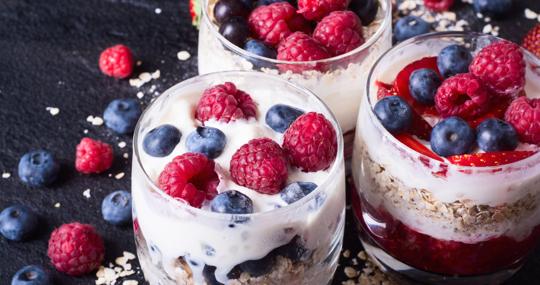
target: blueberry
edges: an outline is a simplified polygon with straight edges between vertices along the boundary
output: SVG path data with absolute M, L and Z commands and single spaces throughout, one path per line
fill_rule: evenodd
M 488 152 L 499 151 L 507 151 L 514 150 L 518 145 L 519 141 L 518 136 L 514 128 L 508 123 L 499 119 L 491 118 L 483 121 L 476 129 L 477 133 L 477 143 L 480 148 L 484 151 Z
M 20 241 L 28 239 L 36 231 L 38 224 L 38 217 L 36 213 L 28 207 L 23 205 L 14 205 L 4 209 L 0 214 L 0 232 L 6 239 L 14 241 Z
M 52 284 L 51 278 L 49 274 L 43 267 L 35 265 L 29 265 L 22 268 L 16 272 L 11 281 L 11 285 L 48 285 Z
M 280 196 L 282 200 L 286 202 L 287 204 L 291 204 L 301 199 L 309 194 L 318 187 L 316 184 L 311 182 L 294 182 L 289 184 L 280 192 Z
M 277 54 L 276 50 L 268 46 L 261 41 L 253 39 L 246 41 L 244 48 L 245 50 L 253 54 L 264 57 L 274 59 L 276 58 Z M 249 61 L 257 68 L 262 68 L 264 67 L 271 68 L 272 64 L 269 62 L 265 62 L 265 61 L 253 58 L 250 58 Z
M 246 19 L 235 17 L 237 18 L 232 18 L 227 20 L 221 25 L 219 29 L 219 33 L 226 39 L 235 45 L 239 47 L 243 47 L 246 40 L 250 33 L 250 32 Z
M 422 69 L 418 69 L 411 73 L 409 80 L 409 90 L 413 98 L 417 101 L 425 105 L 429 105 L 430 106 L 434 105 L 434 98 L 438 88 L 442 84 L 441 79 L 437 73 L 433 69 L 423 68 Z
M 59 173 L 60 167 L 54 157 L 49 151 L 43 150 L 36 150 L 27 153 L 21 157 L 18 166 L 18 173 L 22 182 L 32 187 L 40 187 L 52 184 L 57 178 Z
M 349 5 L 349 10 L 353 11 L 361 20 L 362 25 L 367 26 L 375 20 L 378 11 L 379 5 L 379 0 L 352 0 Z
M 140 115 L 141 115 L 141 108 L 139 104 L 135 99 L 128 98 L 126 99 L 116 99 L 110 102 L 104 112 L 103 116 L 106 126 L 115 132 L 119 134 L 128 134 L 133 132 Z
M 308 251 L 304 246 L 302 239 L 300 236 L 296 235 L 290 242 L 280 247 L 275 250 L 277 254 L 290 259 L 294 262 L 303 260 L 308 257 Z
M 394 134 L 403 132 L 407 130 L 411 124 L 413 112 L 411 108 L 405 100 L 398 96 L 390 96 L 384 98 L 377 102 L 374 108 L 374 112 L 385 128 L 390 132 Z
M 216 196 L 210 203 L 210 207 L 213 212 L 232 214 L 246 214 L 253 213 L 253 203 L 251 199 L 247 196 L 238 191 L 234 190 L 230 190 L 221 193 Z
M 430 32 L 431 27 L 429 23 L 418 17 L 408 15 L 402 18 L 397 21 L 394 28 L 394 36 L 396 41 L 400 42 L 413 37 Z
M 181 137 L 181 132 L 175 127 L 169 124 L 165 124 L 160 126 L 153 129 L 145 135 L 143 142 L 143 148 L 146 153 L 152 156 L 157 157 L 164 157 L 168 155 L 173 151 L 176 146 L 180 141 Z
M 119 190 L 109 194 L 103 199 L 101 208 L 102 212 L 103 219 L 111 224 L 116 225 L 122 225 L 127 224 L 131 221 L 132 213 L 132 202 L 131 195 L 128 191 Z
M 472 56 L 470 52 L 465 47 L 460 45 L 455 44 L 446 47 L 442 49 L 437 58 L 437 66 L 442 76 L 446 78 L 462 73 L 467 73 L 472 60 Z
M 267 112 L 265 117 L 265 121 L 267 125 L 275 131 L 280 133 L 284 133 L 295 120 L 304 113 L 302 110 L 286 105 L 278 104 L 271 107 Z
M 213 13 L 215 18 L 218 23 L 223 24 L 228 20 L 237 17 L 243 18 L 248 16 L 250 11 L 249 7 L 246 6 L 246 3 L 240 0 L 219 0 L 214 7 Z
M 501 17 L 509 14 L 512 9 L 513 1 L 511 0 L 474 0 L 473 5 L 474 3 L 474 8 L 477 13 L 480 13 L 486 16 L 497 17 Z
M 208 158 L 213 159 L 219 156 L 222 152 L 225 147 L 226 143 L 226 137 L 224 133 L 217 128 L 207 127 L 197 127 L 196 130 L 189 135 L 186 140 L 186 147 L 190 152 L 194 152 L 201 153 L 207 156 Z
M 249 273 L 253 277 L 258 277 L 267 273 L 271 271 L 272 268 L 275 263 L 275 255 L 271 252 L 264 257 L 260 259 L 256 260 L 249 260 L 242 263 L 236 266 L 228 273 L 228 277 L 232 279 L 237 279 L 230 277 L 235 277 L 241 275 L 238 273 L 244 272 Z
M 447 156 L 465 154 L 470 152 L 475 142 L 475 135 L 474 130 L 470 127 L 466 121 L 458 117 L 450 117 L 441 121 L 435 125 L 431 133 L 430 143 L 433 151 L 441 156 Z

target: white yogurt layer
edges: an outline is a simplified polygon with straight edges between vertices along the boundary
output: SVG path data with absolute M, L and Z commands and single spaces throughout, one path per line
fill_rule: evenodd
M 438 162 L 432 161 L 427 168 L 415 152 L 409 151 L 391 135 L 381 132 L 382 127 L 370 110 L 369 103 L 365 99 L 358 122 L 357 139 L 355 143 L 355 153 L 353 158 L 355 181 L 362 186 L 361 193 L 369 199 L 375 207 L 383 206 L 395 217 L 410 227 L 422 233 L 444 240 L 454 240 L 469 243 L 474 243 L 498 236 L 505 235 L 520 240 L 528 236 L 531 230 L 540 223 L 540 157 L 537 155 L 512 165 L 512 167 L 474 168 L 467 172 L 460 167 L 449 164 L 444 178 L 433 173 L 444 170 Z M 444 203 L 451 203 L 455 201 L 465 201 L 470 204 L 497 207 L 506 207 L 519 200 L 531 197 L 536 208 L 530 209 L 531 213 L 516 220 L 509 218 L 498 223 L 489 229 L 467 232 L 455 231 L 453 227 L 440 220 L 419 215 L 419 209 L 412 208 L 406 203 L 394 203 L 375 193 L 363 178 L 367 170 L 361 168 L 362 150 L 367 150 L 370 159 L 384 167 L 387 174 L 404 185 L 404 189 L 399 189 L 404 193 L 403 200 L 408 200 L 408 189 L 427 189 L 435 200 Z M 439 50 L 452 43 L 435 39 L 429 42 L 416 45 L 412 48 L 404 48 L 390 55 L 388 61 L 393 65 L 377 75 L 376 79 L 383 82 L 392 82 L 399 71 L 409 63 L 427 56 L 436 56 Z M 528 63 L 525 89 L 528 97 L 540 97 L 540 74 L 534 72 Z M 377 88 L 373 79 L 371 90 L 371 102 L 375 105 Z M 519 149 L 538 150 L 538 146 L 520 144 Z M 422 209 L 422 201 L 417 201 Z M 492 171 L 495 169 L 502 169 L 502 171 Z
M 300 236 L 305 242 L 305 247 L 316 252 L 314 258 L 323 259 L 331 247 L 340 243 L 344 219 L 345 194 L 344 165 L 334 162 L 329 170 L 309 173 L 290 168 L 288 182 L 301 181 L 313 182 L 322 187 L 314 196 L 309 197 L 284 208 L 276 210 L 276 206 L 287 206 L 278 195 L 266 195 L 238 185 L 231 180 L 228 169 L 231 157 L 240 146 L 255 138 L 268 137 L 281 144 L 283 136 L 266 126 L 264 118 L 268 109 L 278 103 L 292 106 L 307 111 L 314 111 L 329 116 L 323 106 L 313 98 L 301 97 L 279 87 L 239 78 L 231 81 L 239 88 L 249 93 L 259 109 L 257 117 L 247 120 L 243 119 L 228 123 L 209 121 L 205 125 L 218 128 L 226 134 L 227 142 L 224 151 L 215 161 L 216 171 L 220 177 L 218 192 L 234 189 L 243 193 L 252 199 L 255 212 L 264 212 L 253 215 L 245 222 L 235 224 L 230 215 L 209 212 L 208 201 L 203 205 L 202 211 L 176 204 L 150 191 L 150 187 L 137 163 L 133 167 L 134 171 L 132 187 L 135 212 L 140 228 L 149 248 L 154 248 L 153 264 L 161 264 L 171 279 L 179 281 L 185 279 L 185 274 L 175 261 L 182 256 L 188 261 L 194 261 L 197 265 L 191 264 L 195 284 L 203 284 L 202 271 L 204 264 L 217 267 L 215 274 L 218 281 L 226 284 L 228 272 L 241 262 L 260 259 L 274 249 L 287 243 L 295 236 Z M 137 146 L 142 164 L 151 180 L 156 181 L 164 166 L 176 156 L 187 152 L 185 142 L 187 137 L 199 124 L 194 118 L 194 110 L 203 90 L 201 85 L 183 87 L 180 94 L 164 94 L 165 99 L 150 111 L 148 122 L 143 124 L 140 137 L 158 125 L 169 124 L 176 126 L 182 133 L 181 141 L 169 156 L 162 158 L 152 157 L 143 152 L 141 138 Z M 225 81 L 210 83 L 205 88 Z
M 368 26 L 364 28 L 364 35 L 367 43 L 377 32 L 381 33 L 373 43 L 363 51 L 340 60 L 336 60 L 330 67 L 329 71 L 323 73 L 318 71 L 306 71 L 301 74 L 290 72 L 279 73 L 277 69 L 271 68 L 262 68 L 262 72 L 273 74 L 277 74 L 287 80 L 291 81 L 311 90 L 324 101 L 335 115 L 344 133 L 354 129 L 356 124 L 358 110 L 364 90 L 365 84 L 369 70 L 382 53 L 391 47 L 391 32 L 390 21 L 384 22 L 385 11 L 392 8 L 386 6 L 386 1 L 380 1 L 380 7 L 375 21 Z M 198 59 L 199 75 L 218 71 L 237 70 L 253 70 L 253 64 L 244 58 L 226 49 L 211 31 L 207 22 L 203 19 L 201 23 L 199 34 Z

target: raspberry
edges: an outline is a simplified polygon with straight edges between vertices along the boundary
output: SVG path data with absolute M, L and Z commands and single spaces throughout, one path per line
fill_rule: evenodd
M 362 25 L 357 15 L 350 11 L 334 11 L 324 18 L 318 23 L 312 37 L 326 47 L 326 49 L 334 55 L 338 55 L 346 53 L 360 46 L 365 42 L 362 31 Z
M 454 4 L 454 0 L 424 0 L 424 6 L 429 9 L 436 12 L 440 12 L 449 10 L 452 5 Z
M 519 135 L 521 140 L 525 142 L 540 145 L 540 99 L 530 99 L 526 97 L 519 97 L 512 102 L 508 108 L 505 115 L 505 120 L 514 127 Z
M 278 52 L 277 59 L 281 60 L 294 61 L 310 61 L 324 59 L 330 57 L 330 54 L 315 40 L 306 34 L 301 32 L 295 32 L 289 36 L 280 43 L 278 47 Z
M 76 159 L 75 164 L 77 171 L 85 174 L 100 173 L 105 171 L 111 167 L 113 160 L 113 150 L 111 146 L 103 142 L 85 137 L 81 141 L 76 148 Z
M 104 244 L 102 239 L 91 225 L 85 224 L 76 223 L 65 224 L 54 230 L 50 237 L 48 245 L 48 255 L 53 265 L 59 271 L 74 276 L 80 276 L 91 272 L 99 267 L 104 258 Z
M 268 5 L 262 5 L 253 10 L 249 17 L 248 22 L 250 28 L 256 38 L 261 40 L 270 45 L 275 45 L 292 33 L 299 30 L 303 31 L 310 30 L 309 25 L 302 17 L 298 17 L 294 7 L 287 2 L 278 2 Z
M 336 157 L 337 149 L 337 141 L 335 129 L 330 122 L 321 114 L 313 112 L 309 112 L 301 116 L 294 121 L 284 135 L 283 148 L 287 154 L 291 164 L 298 167 L 305 172 L 313 172 L 326 169 L 329 167 Z
M 186 153 L 177 156 L 169 163 L 165 167 L 158 179 L 158 186 L 167 194 L 176 199 L 182 200 L 190 204 L 191 206 L 199 208 L 206 199 L 211 200 L 217 193 L 216 189 L 220 181 L 218 176 L 214 169 L 215 165 L 213 160 L 208 159 L 205 155 L 198 153 Z
M 523 42 L 522 46 L 540 58 L 540 24 L 538 24 L 530 30 L 526 35 L 523 40 Z
M 343 10 L 347 9 L 348 1 L 346 0 L 298 0 L 298 13 L 302 14 L 306 19 L 311 20 L 320 20 L 329 14 L 334 11 Z
M 284 152 L 277 143 L 268 138 L 260 138 L 251 140 L 242 146 L 235 152 L 230 161 L 230 171 L 233 181 L 239 185 L 247 187 L 261 193 L 270 195 L 279 193 L 284 185 L 288 177 L 287 162 Z
M 130 76 L 133 70 L 133 58 L 131 50 L 127 46 L 119 44 L 108 48 L 103 51 L 100 56 L 99 61 L 99 66 L 101 71 L 106 75 L 116 78 L 121 79 L 126 78 Z
M 236 88 L 234 84 L 230 82 L 227 82 L 223 84 L 217 85 L 205 90 L 201 98 L 198 103 L 196 111 L 196 118 L 204 123 L 206 121 L 213 118 L 219 121 L 227 123 L 238 119 L 254 117 L 256 116 L 257 108 L 251 97 L 245 92 Z
M 525 64 L 522 53 L 519 46 L 508 41 L 500 41 L 491 44 L 483 48 L 474 58 L 469 68 L 470 72 L 482 80 L 491 91 L 497 94 L 505 96 L 512 96 L 519 93 L 523 88 L 525 84 Z
M 439 88 L 435 96 L 435 107 L 442 117 L 458 116 L 465 119 L 469 119 L 477 117 L 487 110 L 488 106 L 489 94 L 481 81 L 473 75 L 468 73 L 456 75 L 445 80 Z

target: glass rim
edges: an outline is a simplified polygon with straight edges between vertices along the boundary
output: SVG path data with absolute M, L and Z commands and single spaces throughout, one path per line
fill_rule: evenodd
M 318 60 L 304 61 L 292 61 L 273 59 L 257 55 L 249 52 L 235 45 L 221 35 L 216 27 L 212 22 L 208 13 L 209 4 L 209 0 L 203 0 L 202 21 L 205 21 L 208 26 L 211 33 L 215 37 L 230 50 L 244 58 L 250 58 L 274 64 L 301 65 L 311 65 L 337 62 L 343 59 L 351 57 L 365 50 L 374 45 L 377 40 L 381 37 L 384 32 L 384 27 L 389 23 L 391 28 L 392 14 L 392 7 L 391 0 L 376 0 L 386 5 L 386 9 L 384 13 L 383 21 L 375 33 L 365 42 L 360 46 L 355 49 L 343 54 L 336 56 Z
M 499 37 L 481 33 L 475 32 L 445 31 L 447 32 L 435 32 L 423 34 L 406 40 L 392 47 L 386 51 L 378 58 L 370 69 L 366 82 L 365 96 L 369 105 L 369 118 L 373 121 L 375 126 L 382 134 L 386 139 L 391 141 L 395 146 L 409 154 L 414 154 L 422 158 L 422 160 L 429 161 L 431 165 L 443 164 L 453 169 L 468 171 L 478 170 L 485 171 L 491 171 L 496 170 L 503 173 L 505 169 L 509 169 L 516 168 L 520 169 L 533 161 L 540 160 L 540 151 L 524 159 L 512 163 L 496 166 L 462 166 L 453 164 L 446 160 L 440 161 L 416 151 L 401 142 L 387 130 L 383 126 L 374 113 L 374 108 L 370 95 L 372 82 L 376 68 L 385 60 L 387 56 L 415 42 L 431 39 L 442 38 L 474 38 L 487 37 L 499 41 L 509 41 Z M 540 67 L 540 59 L 520 46 L 521 51 L 524 53 L 524 59 L 527 67 L 527 61 L 534 60 Z
M 134 161 L 143 173 L 145 182 L 164 199 L 176 207 L 184 210 L 191 211 L 198 215 L 206 216 L 212 218 L 232 221 L 244 218 L 251 218 L 285 213 L 301 208 L 315 199 L 320 192 L 329 184 L 333 181 L 330 177 L 338 175 L 339 170 L 344 162 L 344 155 L 343 134 L 339 124 L 335 116 L 324 102 L 310 90 L 283 79 L 278 76 L 252 71 L 220 71 L 192 77 L 182 81 L 172 86 L 153 100 L 143 111 L 138 121 L 133 134 L 133 142 L 132 146 L 134 154 Z M 336 132 L 337 147 L 336 158 L 329 169 L 328 178 L 310 193 L 306 196 L 295 202 L 282 207 L 266 211 L 247 214 L 238 214 L 218 213 L 191 206 L 190 204 L 174 198 L 164 192 L 151 178 L 143 165 L 139 151 L 139 137 L 143 120 L 149 115 L 149 110 L 164 98 L 194 83 L 198 80 L 210 78 L 221 75 L 230 76 L 236 75 L 241 77 L 252 76 L 281 82 L 292 89 L 315 99 L 330 116 L 329 120 L 332 124 Z M 150 191 L 146 186 L 144 191 Z

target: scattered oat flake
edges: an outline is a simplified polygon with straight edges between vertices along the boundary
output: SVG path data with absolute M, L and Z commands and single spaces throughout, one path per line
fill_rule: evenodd
M 163 9 L 157 8 L 155 10 L 156 15 L 157 14 L 161 14 L 162 10 Z
M 115 175 L 115 179 L 119 180 L 123 178 L 125 175 L 125 173 L 123 172 L 121 172 Z
M 138 97 L 136 98 L 142 99 L 144 97 L 144 93 L 142 92 L 137 92 L 136 96 Z
M 95 116 L 89 115 L 86 120 L 92 124 L 93 125 L 97 126 L 101 126 L 104 122 L 102 118 L 98 116 Z
M 55 209 L 56 208 L 60 208 L 61 206 L 62 205 L 58 202 L 54 204 Z
M 358 274 L 357 270 L 352 267 L 348 267 L 350 266 L 346 267 L 345 266 L 344 271 L 345 275 L 349 278 L 353 278 L 357 276 Z
M 84 129 L 83 132 L 85 134 L 89 133 L 88 132 L 88 129 Z
M 129 158 L 129 154 L 128 153 L 124 153 L 123 156 L 125 159 Z
M 349 258 L 350 256 L 350 250 L 345 250 L 342 255 L 344 256 L 342 257 Z
M 46 110 L 53 116 L 55 116 L 59 114 L 60 110 L 59 108 L 55 107 L 46 107 Z
M 529 19 L 533 20 L 537 18 L 539 15 L 535 12 L 527 8 L 526 8 L 524 12 L 526 18 Z
M 3 172 L 2 174 L 2 178 L 7 179 L 11 177 L 11 173 L 7 172 Z
M 126 142 L 122 141 L 118 143 L 118 147 L 122 148 L 126 147 L 127 143 L 126 145 Z
M 177 56 L 179 60 L 184 61 L 188 60 L 191 56 L 189 52 L 185 51 L 181 51 L 177 53 Z
M 91 189 L 87 189 L 83 191 L 83 196 L 88 199 L 91 198 L 91 192 L 90 194 Z
M 487 34 L 492 32 L 493 28 L 491 24 L 488 24 L 484 26 L 482 30 L 483 33 Z
M 151 74 L 152 79 L 156 79 L 160 78 L 160 70 L 157 70 Z

